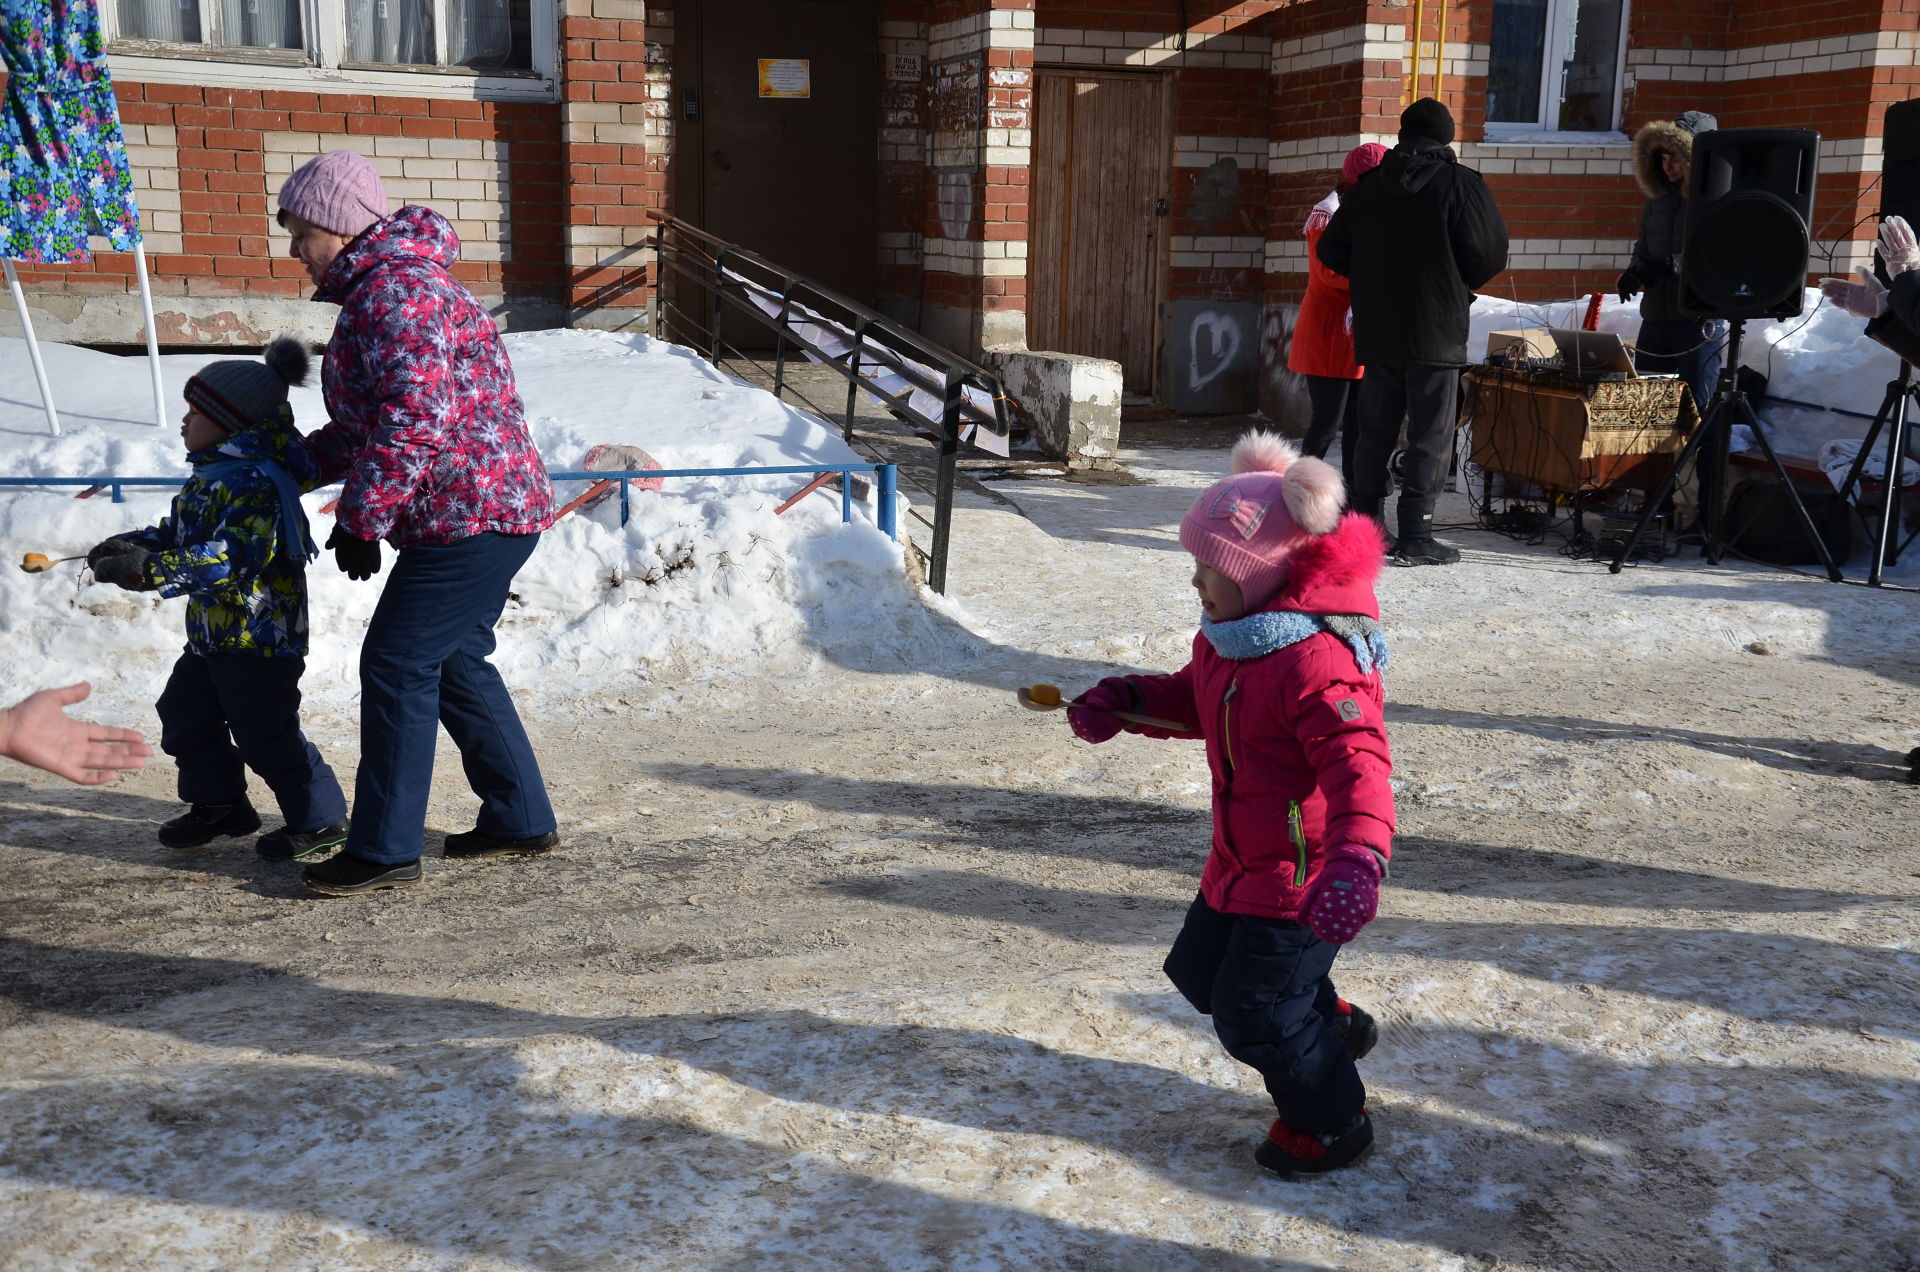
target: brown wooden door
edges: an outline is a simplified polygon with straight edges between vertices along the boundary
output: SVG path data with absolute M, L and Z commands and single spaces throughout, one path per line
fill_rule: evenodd
M 1036 78 L 1032 227 L 1029 266 L 1029 347 L 1102 357 L 1121 363 L 1128 393 L 1153 393 L 1170 176 L 1169 93 L 1165 75 L 1040 69 Z

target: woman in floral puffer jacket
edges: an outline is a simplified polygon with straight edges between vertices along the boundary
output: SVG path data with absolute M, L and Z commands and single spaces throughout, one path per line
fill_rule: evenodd
M 557 843 L 556 822 L 534 754 L 505 685 L 487 658 L 511 582 L 554 517 L 547 471 L 531 440 L 505 348 L 485 307 L 448 272 L 460 246 L 450 224 L 430 209 L 408 205 L 388 216 L 385 192 L 369 161 L 354 152 L 335 150 L 306 163 L 279 190 L 280 218 L 321 299 L 342 305 L 323 365 L 322 388 L 331 423 L 306 439 L 324 482 L 345 478 L 329 544 L 349 578 L 366 579 L 379 571 L 381 538 L 399 550 L 395 567 L 370 623 L 363 647 L 361 754 L 351 831 L 341 854 L 306 869 L 302 879 L 317 892 L 342 895 L 417 883 L 438 722 L 459 748 L 470 786 L 482 802 L 475 830 L 446 837 L 448 858 L 544 853 Z

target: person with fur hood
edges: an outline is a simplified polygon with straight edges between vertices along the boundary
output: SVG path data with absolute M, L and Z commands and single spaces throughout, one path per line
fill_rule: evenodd
M 1686 198 L 1694 137 L 1717 126 L 1714 116 L 1690 110 L 1673 120 L 1651 120 L 1636 132 L 1633 145 L 1634 175 L 1646 198 L 1628 266 L 1619 278 L 1618 295 L 1623 304 L 1640 295 L 1641 325 L 1637 339 L 1636 368 L 1643 373 L 1677 373 L 1690 386 L 1701 412 L 1709 406 L 1718 359 L 1716 324 L 1680 313 L 1679 259 L 1684 246 Z
M 1356 1065 L 1378 1038 L 1374 1019 L 1338 996 L 1329 975 L 1336 955 L 1375 915 L 1395 824 L 1382 675 L 1387 656 L 1374 589 L 1386 547 L 1378 522 L 1357 512 L 1343 513 L 1345 489 L 1339 473 L 1272 434 L 1252 432 L 1235 444 L 1229 477 L 1202 492 L 1181 522 L 1180 543 L 1193 556 L 1202 616 L 1189 664 L 1173 674 L 1107 677 L 1072 701 L 1068 723 L 1088 743 L 1103 743 L 1124 730 L 1156 738 L 1201 739 L 1212 775 L 1213 840 L 1196 897 L 1163 968 L 1179 992 L 1212 1023 L 1227 1053 L 1261 1073 L 1278 1115 L 1253 1156 L 1276 1175 L 1318 1174 L 1354 1163 L 1372 1147 L 1373 1131 Z M 1119 711 L 1186 725 L 1177 732 L 1125 721 Z

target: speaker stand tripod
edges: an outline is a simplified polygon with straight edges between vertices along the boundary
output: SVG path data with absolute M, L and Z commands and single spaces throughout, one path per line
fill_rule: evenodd
M 1791 503 L 1831 581 L 1842 582 L 1841 573 L 1789 476 L 1754 414 L 1745 393 L 1737 386 L 1745 319 L 1732 318 L 1725 359 L 1710 409 L 1654 494 L 1649 497 L 1639 519 L 1610 564 L 1610 573 L 1619 574 L 1657 510 L 1665 504 L 1689 462 L 1697 459 L 1703 447 L 1712 444 L 1707 470 L 1714 477 L 1702 520 L 1705 557 L 1717 566 L 1726 553 L 1725 512 L 1732 424 L 1742 421 L 1749 427 Z
M 1881 586 L 1883 565 L 1897 563 L 1899 553 L 1912 543 L 1915 535 L 1897 543 L 1905 457 L 1904 452 L 1909 430 L 1908 400 L 1920 394 L 1920 385 L 1912 381 L 1912 364 L 1902 358 L 1897 378 L 1889 382 L 1881 404 L 1839 491 L 1842 502 L 1850 502 L 1856 487 L 1863 479 L 1865 465 L 1882 428 L 1891 425 L 1887 438 L 1886 457 L 1888 479 L 1885 485 L 1874 554 L 1867 581 L 1870 586 Z

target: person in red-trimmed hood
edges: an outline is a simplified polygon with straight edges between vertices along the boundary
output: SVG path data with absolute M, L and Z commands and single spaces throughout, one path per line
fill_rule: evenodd
M 1288 369 L 1304 377 L 1311 409 L 1310 425 L 1299 449 L 1307 456 L 1324 459 L 1337 435 L 1341 440 L 1342 476 L 1351 484 L 1359 428 L 1358 403 L 1363 369 L 1355 362 L 1348 280 L 1319 261 L 1316 248 L 1327 225 L 1340 205 L 1340 188 L 1330 192 L 1311 209 L 1302 227 L 1308 257 L 1309 279 L 1289 347 Z M 1355 146 L 1343 159 L 1341 189 L 1349 188 L 1379 165 L 1388 149 L 1377 142 Z
M 1261 1073 L 1279 1114 L 1254 1157 L 1275 1174 L 1320 1173 L 1356 1162 L 1373 1144 L 1373 1130 L 1355 1063 L 1378 1039 L 1374 1020 L 1337 996 L 1329 972 L 1339 950 L 1373 918 L 1391 849 L 1394 815 L 1382 677 L 1387 655 L 1373 588 L 1387 546 L 1377 523 L 1362 513 L 1341 513 L 1346 493 L 1338 472 L 1271 434 L 1249 433 L 1232 450 L 1232 476 L 1203 492 L 1181 523 L 1181 543 L 1193 556 L 1203 618 L 1189 664 L 1170 675 L 1109 677 L 1075 699 L 1068 720 L 1082 740 L 1104 743 L 1124 729 L 1149 736 L 1203 738 L 1212 775 L 1213 837 L 1200 888 L 1164 966 L 1178 991 L 1212 1022 L 1228 1053 Z M 1190 725 L 1178 733 L 1123 721 L 1116 710 Z

